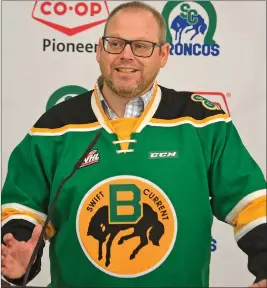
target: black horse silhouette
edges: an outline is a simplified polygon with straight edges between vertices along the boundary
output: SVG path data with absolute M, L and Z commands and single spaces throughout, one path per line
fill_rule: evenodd
M 87 236 L 91 236 L 99 241 L 98 260 L 102 260 L 102 244 L 106 241 L 106 237 L 110 234 L 110 236 L 106 245 L 106 258 L 105 267 L 109 266 L 111 257 L 111 246 L 114 239 L 119 232 L 130 228 L 134 228 L 134 232 L 132 234 L 121 237 L 118 242 L 119 245 L 123 244 L 123 242 L 134 237 L 140 237 L 140 244 L 135 248 L 130 256 L 130 260 L 134 259 L 141 249 L 149 243 L 148 239 L 156 246 L 159 246 L 159 241 L 164 233 L 164 226 L 158 219 L 157 213 L 147 204 L 143 203 L 143 216 L 137 223 L 133 224 L 109 224 L 109 210 L 108 206 L 104 206 L 99 209 L 92 218 L 90 222 L 88 227 Z M 151 227 L 148 238 L 147 236 L 147 230 Z

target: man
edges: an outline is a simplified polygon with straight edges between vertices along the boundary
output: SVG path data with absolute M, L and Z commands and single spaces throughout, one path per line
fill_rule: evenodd
M 3 237 L 2 254 L 2 275 L 11 283 L 20 284 L 38 238 L 49 207 L 61 182 L 72 170 L 75 164 L 99 131 L 103 134 L 73 176 L 64 185 L 55 207 L 52 219 L 46 231 L 45 241 L 50 241 L 51 287 L 172 287 L 187 286 L 204 287 L 209 285 L 209 270 L 212 220 L 214 215 L 220 220 L 233 226 L 238 246 L 249 256 L 248 268 L 255 276 L 254 287 L 266 287 L 267 226 L 266 221 L 266 184 L 263 174 L 242 143 L 230 117 L 212 103 L 190 92 L 178 92 L 158 85 L 155 79 L 167 61 L 170 47 L 165 41 L 165 24 L 159 13 L 152 8 L 140 2 L 129 2 L 116 8 L 110 15 L 105 28 L 104 37 L 99 40 L 97 58 L 101 71 L 101 76 L 94 90 L 54 106 L 41 117 L 19 145 L 15 148 L 10 158 L 8 173 L 2 193 L 2 233 Z M 33 265 L 29 280 L 33 279 L 41 269 L 42 248 Z

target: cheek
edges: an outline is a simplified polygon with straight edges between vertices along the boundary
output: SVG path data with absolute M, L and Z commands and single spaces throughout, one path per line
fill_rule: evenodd
M 144 63 L 144 66 L 143 73 L 145 77 L 149 76 L 149 75 L 157 73 L 160 68 L 160 61 L 157 60 L 159 59 L 150 59 L 150 61 L 146 61 L 146 63 Z
M 110 65 L 111 65 L 109 61 L 106 59 L 104 58 L 106 57 L 102 57 L 100 60 L 100 67 L 102 71 L 102 73 L 107 74 L 109 74 L 111 70 Z
M 116 58 L 110 55 L 102 55 L 100 61 L 100 63 L 101 69 L 104 73 L 109 74 L 111 73 L 114 66 L 114 63 L 116 59 L 113 58 Z

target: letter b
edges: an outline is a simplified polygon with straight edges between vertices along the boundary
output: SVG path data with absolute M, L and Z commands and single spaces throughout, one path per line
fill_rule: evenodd
M 134 184 L 111 184 L 110 187 L 110 208 L 109 206 L 110 214 L 110 223 L 119 223 L 136 222 L 139 218 L 141 215 L 141 207 L 140 203 L 141 197 L 141 192 L 139 188 Z M 118 192 L 127 192 L 131 192 L 133 196 L 131 200 L 118 200 Z M 118 208 L 123 206 L 126 207 L 131 207 L 133 210 L 133 214 L 129 215 L 130 214 L 119 214 L 118 212 Z

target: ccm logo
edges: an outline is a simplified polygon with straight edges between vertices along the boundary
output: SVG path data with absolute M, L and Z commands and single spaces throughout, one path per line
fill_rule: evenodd
M 177 152 L 175 151 L 173 152 L 150 152 L 149 154 L 149 158 L 151 159 L 166 158 L 176 158 L 177 156 Z

